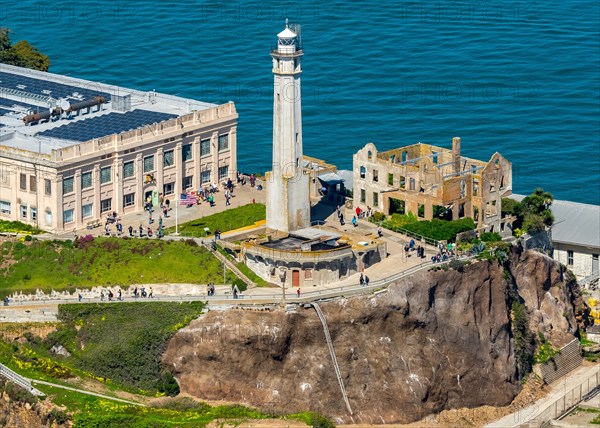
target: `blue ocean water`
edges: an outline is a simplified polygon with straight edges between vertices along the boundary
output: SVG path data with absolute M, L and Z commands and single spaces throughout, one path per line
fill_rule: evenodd
M 239 112 L 238 151 L 240 168 L 245 171 L 270 170 L 272 127 L 272 77 L 269 50 L 286 17 L 301 24 L 304 50 L 302 85 L 304 153 L 335 163 L 341 168 L 351 168 L 352 154 L 370 140 L 382 151 L 420 141 L 450 148 L 452 136 L 461 136 L 463 155 L 486 160 L 497 150 L 513 162 L 514 193 L 527 193 L 540 185 L 559 198 L 600 205 L 600 5 L 594 0 L 520 2 L 502 1 L 416 2 L 297 2 L 261 1 L 255 2 L 149 1 L 122 1 L 48 2 L 26 0 L 0 4 L 0 25 L 12 28 L 14 41 L 26 39 L 52 58 L 52 72 L 134 88 L 158 91 L 217 103 L 233 100 Z

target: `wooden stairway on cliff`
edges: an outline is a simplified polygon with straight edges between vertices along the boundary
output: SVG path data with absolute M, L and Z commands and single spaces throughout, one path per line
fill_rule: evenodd
M 30 380 L 18 374 L 2 364 L 0 364 L 0 375 L 29 392 L 30 393 L 36 396 L 43 397 L 45 396 L 45 394 L 33 387 Z
M 348 398 L 339 367 L 331 338 L 326 320 L 322 311 L 320 307 L 315 301 L 311 303 L 318 315 L 321 321 L 323 328 L 326 340 L 333 363 L 336 374 L 342 395 L 349 413 L 350 415 L 354 415 L 353 414 Z
M 545 383 L 550 384 L 566 375 L 581 365 L 583 359 L 581 355 L 579 341 L 575 339 L 560 349 L 560 353 L 554 357 L 554 360 L 540 365 L 540 373 Z

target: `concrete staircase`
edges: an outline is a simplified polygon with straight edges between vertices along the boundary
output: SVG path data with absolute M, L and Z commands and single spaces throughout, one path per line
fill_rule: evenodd
M 322 311 L 320 307 L 315 301 L 311 303 L 318 315 L 321 321 L 323 328 L 326 340 L 332 360 L 342 395 L 349 413 L 351 415 L 353 414 L 348 398 L 343 381 L 337 360 L 335 352 L 331 338 L 326 320 Z
M 550 384 L 561 378 L 580 366 L 583 358 L 581 357 L 579 341 L 575 339 L 560 349 L 560 353 L 554 357 L 554 362 L 550 361 L 544 364 L 540 365 L 540 373 L 545 383 Z
M 4 365 L 0 364 L 0 375 L 34 395 L 41 397 L 45 396 L 45 394 L 33 387 L 30 380 L 16 373 Z

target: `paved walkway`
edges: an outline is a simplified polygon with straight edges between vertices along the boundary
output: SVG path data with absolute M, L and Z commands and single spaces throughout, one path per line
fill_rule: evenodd
M 215 200 L 215 206 L 211 208 L 209 202 L 203 202 L 199 205 L 195 205 L 188 208 L 184 205 L 176 206 L 174 199 L 172 196 L 167 218 L 163 218 L 163 225 L 165 228 L 174 227 L 176 223 L 180 225 L 193 220 L 252 203 L 253 199 L 257 203 L 266 203 L 266 190 L 257 190 L 257 187 L 251 187 L 248 182 L 245 186 L 238 185 L 234 190 L 234 197 L 230 199 L 231 205 L 225 206 L 225 199 L 223 189 L 214 194 Z M 131 224 L 137 234 L 140 224 L 143 228 L 145 234 L 149 226 L 154 232 L 158 229 L 159 217 L 162 213 L 159 207 L 155 207 L 153 214 L 154 223 L 149 224 L 149 213 L 144 211 L 126 214 L 120 216 L 123 227 L 123 235 L 128 235 L 128 229 Z M 104 222 L 101 226 L 93 229 L 88 229 L 84 226 L 58 235 L 59 237 L 72 239 L 76 235 L 82 236 L 89 234 L 96 236 L 105 236 Z M 116 226 L 112 223 L 109 227 L 112 235 L 116 237 Z M 185 237 L 190 235 L 182 231 L 181 236 Z
M 108 400 L 115 401 L 136 406 L 141 406 L 145 407 L 147 405 L 137 402 L 135 402 L 122 399 L 101 394 L 63 385 L 48 382 L 40 380 L 28 379 L 31 383 L 39 385 L 44 385 L 53 387 L 72 391 L 83 394 L 97 397 Z

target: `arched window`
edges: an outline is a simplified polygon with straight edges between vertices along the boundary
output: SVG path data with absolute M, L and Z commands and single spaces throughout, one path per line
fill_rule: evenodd
M 364 179 L 366 176 L 366 168 L 363 166 L 361 166 L 360 169 L 360 178 Z
M 367 154 L 368 158 L 368 160 L 372 160 L 372 152 L 369 150 Z

